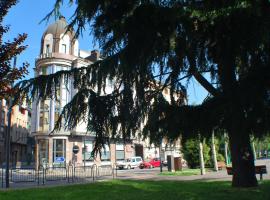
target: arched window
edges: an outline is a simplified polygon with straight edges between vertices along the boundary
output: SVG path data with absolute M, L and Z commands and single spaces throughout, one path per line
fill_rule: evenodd
M 76 40 L 73 47 L 74 48 L 73 53 L 74 56 L 79 56 L 79 45 L 78 40 Z
M 53 42 L 53 35 L 51 34 L 47 34 L 44 38 L 43 52 L 41 53 L 46 54 L 48 54 L 52 52 Z
M 59 52 L 60 53 L 66 54 L 70 54 L 70 37 L 67 35 L 61 34 L 60 37 Z

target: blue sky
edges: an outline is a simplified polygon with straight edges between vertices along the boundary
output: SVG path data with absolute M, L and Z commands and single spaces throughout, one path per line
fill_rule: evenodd
M 8 15 L 5 17 L 4 22 L 5 25 L 10 25 L 10 30 L 5 36 L 4 41 L 15 38 L 19 33 L 27 33 L 28 37 L 25 43 L 29 47 L 18 57 L 17 61 L 18 65 L 21 63 L 26 61 L 30 63 L 29 72 L 28 78 L 34 77 L 33 68 L 35 64 L 35 58 L 39 56 L 41 38 L 43 33 L 46 29 L 49 24 L 54 22 L 55 18 L 51 18 L 48 23 L 44 22 L 40 23 L 41 20 L 52 10 L 55 0 L 48 0 L 44 1 L 38 0 L 20 0 L 19 3 L 10 9 Z M 199 84 L 196 80 L 192 79 L 189 85 L 188 92 L 189 100 L 189 104 L 196 104 L 201 102 L 205 97 L 207 93 Z M 80 49 L 87 50 L 97 49 L 98 47 L 94 45 L 93 41 L 91 36 L 89 36 L 90 30 L 86 31 L 83 36 L 79 38 L 79 45 Z M 75 9 L 76 8 L 66 5 L 61 10 L 62 14 L 66 17 L 67 21 L 71 17 Z

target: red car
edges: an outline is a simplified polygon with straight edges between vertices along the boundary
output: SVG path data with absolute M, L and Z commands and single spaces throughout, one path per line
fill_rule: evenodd
M 144 162 L 140 164 L 139 168 L 141 169 L 145 168 L 149 168 L 160 167 L 160 163 L 161 163 L 159 159 L 157 158 L 153 158 L 155 159 L 151 159 L 148 163 L 147 161 L 142 161 Z

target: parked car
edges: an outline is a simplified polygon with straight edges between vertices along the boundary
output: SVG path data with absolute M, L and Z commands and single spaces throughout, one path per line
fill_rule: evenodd
M 134 169 L 135 167 L 139 167 L 139 166 L 143 161 L 141 157 L 132 157 L 128 159 L 125 159 L 127 160 L 117 162 L 117 164 L 116 164 L 118 169 L 132 169 L 130 168 Z
M 131 169 L 131 166 L 130 159 L 125 159 L 127 160 L 117 161 L 116 165 L 117 169 Z
M 160 161 L 158 158 L 153 158 L 155 159 L 151 159 L 151 160 L 147 162 L 148 161 L 144 161 L 144 162 L 140 164 L 139 168 L 141 169 L 145 168 L 149 168 L 160 167 L 161 162 Z

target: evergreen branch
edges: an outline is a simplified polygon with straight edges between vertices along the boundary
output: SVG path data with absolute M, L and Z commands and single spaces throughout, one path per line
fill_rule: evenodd
M 78 91 L 75 95 L 70 102 L 65 105 L 58 119 L 55 124 L 52 134 L 56 132 L 61 130 L 61 128 L 63 128 L 70 131 L 75 128 L 78 124 L 83 122 L 87 122 L 87 113 L 89 108 L 88 107 L 87 100 L 91 91 L 90 89 L 84 88 Z

